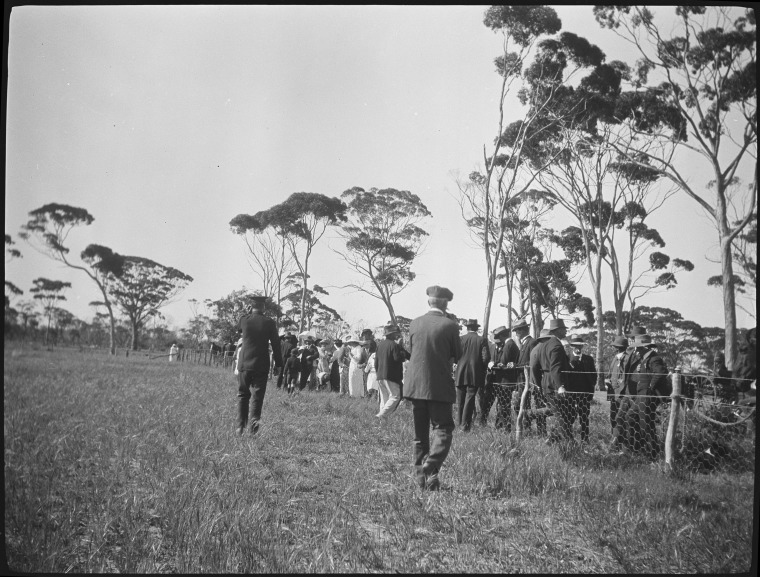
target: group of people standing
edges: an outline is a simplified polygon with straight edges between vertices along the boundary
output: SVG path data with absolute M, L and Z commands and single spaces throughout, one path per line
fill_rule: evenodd
M 320 341 L 310 333 L 302 334 L 300 347 L 294 335 L 279 336 L 274 321 L 262 315 L 265 297 L 252 297 L 250 312 L 239 320 L 242 335 L 238 354 L 238 435 L 243 433 L 249 421 L 249 399 L 254 398 L 250 419 L 252 433 L 257 432 L 271 363 L 279 388 L 286 387 L 290 393 L 307 388 L 326 389 L 359 398 L 376 386 L 381 400 L 377 418 L 383 418 L 395 410 L 402 398 L 411 404 L 414 423 L 413 458 L 416 480 L 422 489 L 435 490 L 440 486 L 439 472 L 451 448 L 455 426 L 453 404 L 458 403 L 458 421 L 462 431 L 469 431 L 476 416 L 476 399 L 479 399 L 479 423 L 485 427 L 494 402 L 497 407 L 494 427 L 511 431 L 513 409 L 518 414 L 523 396 L 527 430 L 534 421 L 538 434 L 546 436 L 546 443 L 572 439 L 573 422 L 579 420 L 581 441 L 589 441 L 589 415 L 598 374 L 593 358 L 583 352 L 584 341 L 575 335 L 568 338 L 570 354 L 565 350 L 566 327 L 562 319 L 552 319 L 536 338 L 530 337 L 530 325 L 523 319 L 508 329 L 502 326 L 493 331 L 494 343 L 478 333 L 479 323 L 474 318 L 465 322 L 467 333 L 460 337 L 460 324 L 446 311 L 454 293 L 435 284 L 427 289 L 429 311 L 411 321 L 407 343 L 402 342 L 400 327 L 390 324 L 383 328 L 384 338 L 378 344 L 369 328 L 357 338 L 348 335 L 333 342 Z M 627 447 L 655 457 L 658 446 L 654 416 L 659 396 L 670 394 L 666 368 L 643 327 L 634 328 L 631 347 L 627 339 L 619 336 L 611 345 L 621 352 L 612 360 L 610 398 L 613 447 Z M 553 429 L 547 434 L 547 420 L 551 416 L 555 417 Z

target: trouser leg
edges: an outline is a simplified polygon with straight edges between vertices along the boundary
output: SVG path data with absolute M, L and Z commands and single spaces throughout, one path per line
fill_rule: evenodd
M 629 419 L 629 413 L 632 407 L 632 402 L 630 396 L 625 395 L 618 398 L 618 407 L 615 419 L 615 426 L 613 434 L 613 438 L 617 444 L 631 448 L 633 447 L 633 439 L 628 427 Z
M 304 390 L 307 386 L 311 371 L 311 368 L 304 368 L 300 373 L 299 390 Z
M 249 384 L 246 379 L 246 375 L 247 371 L 241 371 L 238 376 L 238 383 L 239 385 L 237 397 L 237 412 L 236 429 L 238 434 L 242 434 L 248 422 L 249 408 L 249 401 L 251 397 L 251 393 L 249 388 Z
M 465 400 L 467 390 L 467 386 L 456 386 L 457 412 L 457 424 L 461 427 L 463 424 L 463 420 Z
M 580 393 L 576 406 L 581 432 L 581 440 L 588 443 L 590 434 L 590 412 L 593 393 Z
M 487 419 L 494 400 L 494 384 L 487 379 L 485 386 L 482 387 L 479 392 L 480 420 L 481 425 L 485 426 L 487 423 Z
M 348 383 L 349 380 L 348 375 L 348 367 L 341 367 L 340 374 L 340 394 L 344 395 L 348 394 L 349 390 Z
M 419 400 L 412 400 L 413 413 L 414 433 L 415 434 L 413 443 L 414 463 L 418 473 L 421 472 L 422 467 L 429 453 L 430 447 L 430 419 L 427 401 Z
M 657 459 L 660 453 L 659 440 L 656 425 L 656 417 L 657 399 L 650 397 L 645 397 L 644 404 L 644 421 L 643 425 L 644 435 L 644 444 L 645 450 L 649 458 L 653 460 Z
M 533 398 L 533 406 L 538 410 L 547 408 L 548 405 L 540 388 L 533 386 L 532 389 L 529 393 Z M 547 415 L 542 413 L 535 417 L 537 432 L 540 436 L 545 436 L 547 432 L 546 423 Z
M 460 422 L 463 417 L 464 423 L 462 428 L 466 431 L 471 429 L 473 418 L 473 414 L 475 410 L 476 395 L 477 393 L 478 387 L 472 386 L 468 386 L 466 389 L 466 394 L 464 398 L 464 408 L 460 415 Z
M 390 389 L 385 379 L 377 379 L 378 390 L 379 394 L 379 414 L 387 402 L 390 395 Z
M 620 403 L 619 399 L 613 397 L 609 397 L 610 405 L 610 423 L 611 429 L 613 436 L 615 435 L 616 421 L 616 417 L 619 409 Z
M 427 420 L 432 427 L 432 432 L 429 437 L 428 448 L 428 454 L 423 464 L 425 468 L 426 473 L 438 473 L 450 450 L 452 442 L 455 425 L 453 417 L 452 403 L 433 401 L 421 401 L 427 404 L 426 411 Z
M 511 432 L 511 412 L 512 398 L 515 388 L 514 386 L 495 385 L 497 409 L 497 414 L 495 424 L 495 428 L 505 428 L 507 433 Z
M 267 384 L 267 375 L 264 375 L 253 377 L 251 388 L 252 395 L 251 408 L 251 414 L 250 419 L 252 432 L 256 432 L 261 416 Z
M 395 411 L 398 406 L 401 399 L 401 384 L 388 380 L 383 380 L 383 382 L 388 389 L 389 392 L 387 401 L 382 407 L 379 413 L 380 416 L 384 416 Z

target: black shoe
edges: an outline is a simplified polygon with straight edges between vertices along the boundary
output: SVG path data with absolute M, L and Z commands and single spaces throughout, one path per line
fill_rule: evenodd
M 437 472 L 426 476 L 425 489 L 431 491 L 438 491 L 440 488 L 440 482 L 439 477 Z
M 255 422 L 251 424 L 250 431 L 252 435 L 258 433 L 259 429 L 259 425 L 258 422 Z

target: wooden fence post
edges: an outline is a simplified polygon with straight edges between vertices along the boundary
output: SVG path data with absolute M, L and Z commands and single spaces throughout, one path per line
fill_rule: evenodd
M 523 390 L 521 394 L 519 409 L 519 412 L 517 416 L 516 427 L 516 441 L 520 441 L 523 428 L 524 415 L 525 411 L 525 403 L 530 385 L 530 370 L 528 366 L 524 366 L 524 378 L 525 380 Z
M 680 369 L 676 368 L 671 376 L 672 380 L 671 409 L 665 443 L 665 462 L 671 469 L 675 450 L 675 442 L 679 416 L 681 405 L 681 380 Z

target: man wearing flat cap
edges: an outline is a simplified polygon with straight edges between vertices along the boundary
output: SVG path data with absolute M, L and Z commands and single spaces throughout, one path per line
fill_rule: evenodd
M 251 296 L 250 312 L 242 316 L 239 323 L 242 334 L 242 343 L 238 356 L 238 377 L 239 383 L 238 396 L 237 434 L 242 435 L 248 423 L 249 417 L 249 401 L 253 395 L 250 420 L 251 424 L 251 433 L 256 433 L 258 430 L 270 366 L 269 348 L 271 344 L 272 356 L 276 368 L 281 369 L 283 365 L 279 337 L 275 321 L 263 315 L 264 305 L 268 297 L 262 296 Z
M 476 393 L 480 387 L 484 386 L 487 367 L 490 360 L 490 353 L 487 339 L 477 334 L 480 325 L 476 319 L 470 319 L 465 324 L 468 332 L 460 338 L 462 354 L 457 364 L 455 379 L 457 390 L 458 422 L 463 431 L 470 431 L 475 405 Z
M 457 363 L 461 356 L 461 344 L 459 336 L 459 324 L 446 317 L 446 310 L 454 295 L 449 289 L 435 285 L 427 289 L 428 302 L 430 309 L 426 314 L 416 318 L 410 324 L 408 349 L 410 356 L 404 383 L 404 397 L 412 402 L 415 435 L 414 444 L 414 463 L 417 482 L 422 489 L 437 490 L 440 486 L 439 471 L 450 450 L 455 426 L 453 416 L 453 404 L 456 399 L 455 385 L 452 376 L 453 363 Z M 432 436 L 429 430 L 432 424 Z
M 542 372 L 542 388 L 547 404 L 551 407 L 558 424 L 553 428 L 546 442 L 553 443 L 560 440 L 569 440 L 571 436 L 568 418 L 570 409 L 566 400 L 567 377 L 570 365 L 566 351 L 561 341 L 567 334 L 567 329 L 562 319 L 549 319 L 548 330 L 551 336 L 541 347 L 538 357 L 538 361 Z

